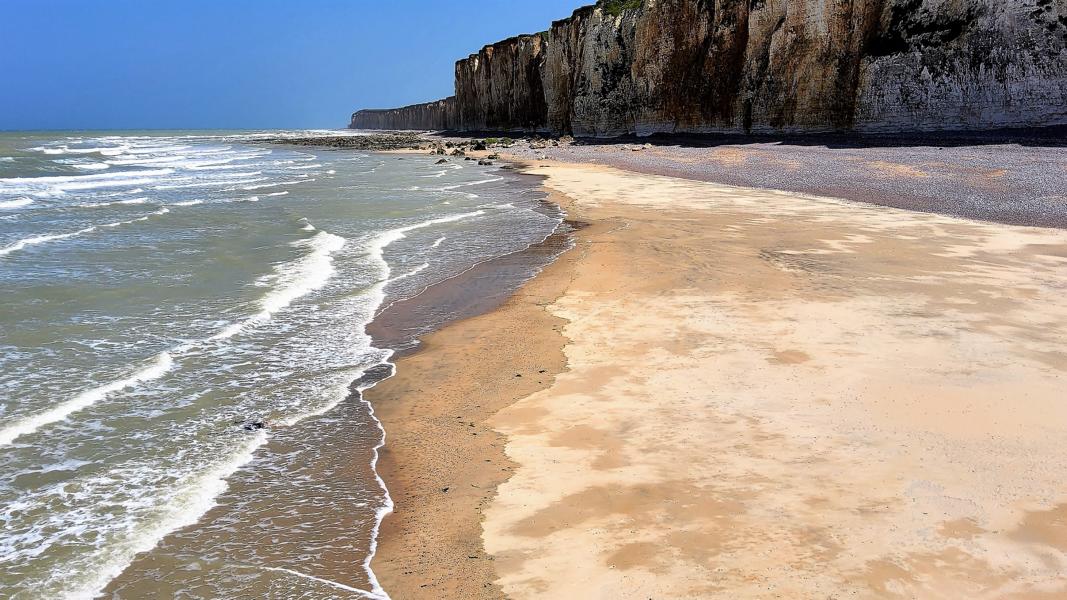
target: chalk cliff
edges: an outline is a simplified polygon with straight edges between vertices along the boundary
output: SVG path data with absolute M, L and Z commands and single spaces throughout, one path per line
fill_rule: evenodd
M 580 8 L 542 34 L 520 36 L 494 44 L 456 63 L 455 96 L 441 101 L 390 110 L 360 111 L 353 115 L 351 127 L 381 129 L 446 129 L 476 131 L 535 131 L 594 136 L 664 132 L 811 132 L 853 130 L 864 132 L 966 130 L 1067 124 L 1067 0 L 637 0 L 602 0 L 597 5 Z

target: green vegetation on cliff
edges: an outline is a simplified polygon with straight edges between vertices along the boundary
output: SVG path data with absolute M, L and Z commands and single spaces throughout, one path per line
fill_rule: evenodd
M 618 16 L 624 11 L 641 8 L 643 4 L 643 0 L 598 0 L 596 6 L 600 8 L 606 13 L 613 16 Z

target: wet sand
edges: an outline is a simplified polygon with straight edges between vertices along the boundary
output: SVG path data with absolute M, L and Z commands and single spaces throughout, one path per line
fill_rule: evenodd
M 516 263 L 525 266 L 532 259 L 563 251 L 571 236 L 565 230 L 581 225 L 571 223 L 560 233 L 525 252 L 496 259 L 386 311 L 374 323 L 375 338 L 388 339 L 397 333 L 391 324 L 411 322 L 410 315 L 460 298 L 467 302 L 467 317 L 421 339 L 419 347 L 397 359 L 397 375 L 365 392 L 388 434 L 377 465 L 396 506 L 383 522 L 373 569 L 393 598 L 499 598 L 492 558 L 485 553 L 480 537 L 482 513 L 495 494 L 496 487 L 510 476 L 513 466 L 503 453 L 505 439 L 487 425 L 487 420 L 499 410 L 536 391 L 545 389 L 564 367 L 562 321 L 544 309 L 562 293 L 574 264 L 574 255 L 568 252 L 510 297 L 499 297 L 499 278 L 516 273 Z
M 625 172 L 605 167 L 544 162 L 531 166 L 575 218 L 591 224 L 576 234 L 576 246 L 494 312 L 461 321 L 427 337 L 421 351 L 400 360 L 397 375 L 368 394 L 389 434 L 380 468 L 398 506 L 384 524 L 374 570 L 394 598 L 468 598 L 925 597 L 1053 597 L 1067 593 L 1067 456 L 1067 406 L 1061 401 L 1067 385 L 1067 231 L 971 221 L 830 199 Z

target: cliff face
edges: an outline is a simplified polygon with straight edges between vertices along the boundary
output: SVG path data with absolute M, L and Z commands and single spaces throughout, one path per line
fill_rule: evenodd
M 417 104 L 395 109 L 365 109 L 353 113 L 349 128 L 354 129 L 424 130 L 440 130 L 458 128 L 458 122 L 455 117 L 456 105 L 454 96 L 445 99 L 427 103 Z
M 853 130 L 869 132 L 976 129 L 1067 124 L 1067 0 L 646 0 L 639 9 L 616 10 L 609 3 L 577 10 L 572 17 L 554 23 L 546 35 L 522 36 L 489 46 L 456 64 L 456 94 L 452 108 L 414 110 L 420 106 L 354 115 L 352 126 L 393 128 L 544 131 L 600 136 L 662 132 L 803 132 Z
M 545 128 L 547 108 L 543 85 L 542 69 L 546 40 L 540 35 L 524 35 L 487 46 L 478 53 L 456 63 L 455 72 L 455 86 L 458 123 L 464 130 L 541 130 Z

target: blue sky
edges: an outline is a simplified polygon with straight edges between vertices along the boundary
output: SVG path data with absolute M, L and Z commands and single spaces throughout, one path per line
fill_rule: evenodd
M 352 110 L 363 107 L 387 107 L 435 99 L 452 94 L 453 62 L 498 39 L 547 29 L 550 21 L 567 16 L 584 0 L 225 0 L 0 0 L 0 130 L 23 129 L 265 128 L 344 127 Z

